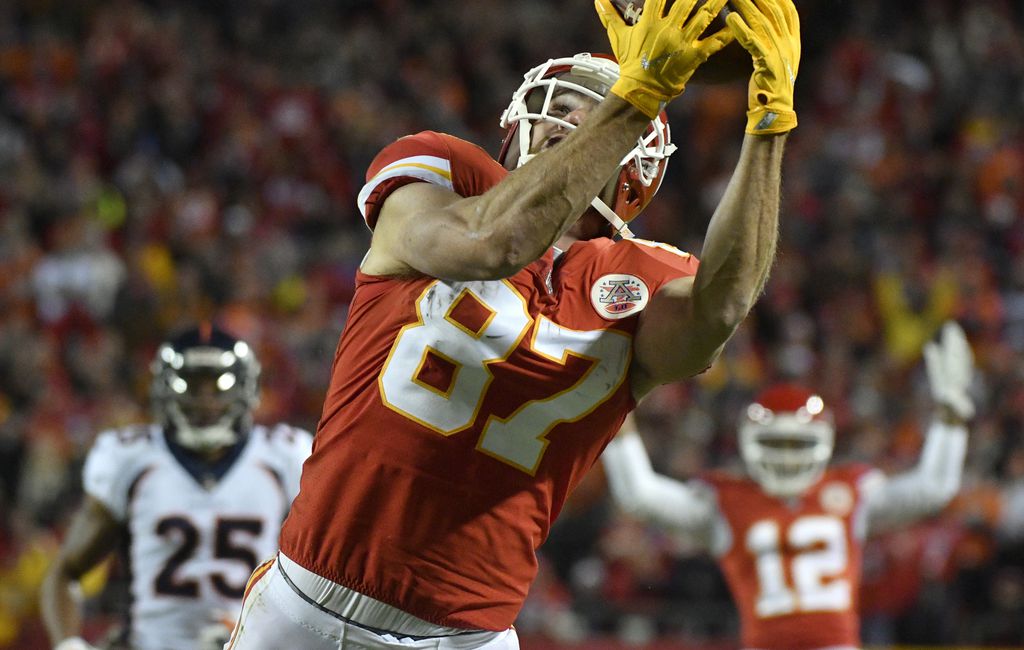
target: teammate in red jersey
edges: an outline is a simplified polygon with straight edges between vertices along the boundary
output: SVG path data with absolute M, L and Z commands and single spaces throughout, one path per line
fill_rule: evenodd
M 958 491 L 968 437 L 964 423 L 975 411 L 967 392 L 973 368 L 971 351 L 959 325 L 947 323 L 939 344 L 929 343 L 925 351 L 927 373 L 938 409 L 915 469 L 887 479 L 879 470 L 862 465 L 826 467 L 832 454 L 834 431 L 824 401 L 806 389 L 786 383 L 763 391 L 748 408 L 740 428 L 741 452 L 750 477 L 739 477 L 717 472 L 686 484 L 654 473 L 639 436 L 629 422 L 601 456 L 615 500 L 624 508 L 693 534 L 716 556 L 740 612 L 742 647 L 769 650 L 853 649 L 860 645 L 857 603 L 863 542 L 868 530 L 911 522 L 943 507 Z
M 587 54 L 547 62 L 530 71 L 501 119 L 508 136 L 498 160 L 452 136 L 429 131 L 400 139 L 380 152 L 368 171 L 358 204 L 373 233 L 338 349 L 312 456 L 304 467 L 300 493 L 282 530 L 280 555 L 254 573 L 236 630 L 234 648 L 345 647 L 517 648 L 513 623 L 537 569 L 536 553 L 565 499 L 598 457 L 638 398 L 655 385 L 696 375 L 711 363 L 758 296 L 772 260 L 776 238 L 780 166 L 786 133 L 795 126 L 791 90 L 799 58 L 798 18 L 790 0 L 740 1 L 727 29 L 699 38 L 726 0 L 713 0 L 691 14 L 695 1 L 677 1 L 665 15 L 664 0 L 651 0 L 642 20 L 630 28 L 606 0 L 597 0 L 618 63 Z M 747 132 L 738 167 L 709 228 L 700 269 L 694 257 L 663 244 L 609 236 L 643 208 L 656 191 L 673 148 L 663 110 L 701 63 L 735 35 L 757 60 Z

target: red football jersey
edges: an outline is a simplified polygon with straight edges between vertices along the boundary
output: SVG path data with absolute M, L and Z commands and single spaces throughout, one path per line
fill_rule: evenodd
M 718 559 L 740 614 L 743 647 L 770 650 L 805 650 L 834 647 L 860 647 L 857 601 L 865 524 L 862 480 L 871 469 L 860 465 L 827 469 L 822 479 L 799 499 L 789 503 L 766 494 L 753 480 L 717 473 L 705 479 L 715 490 L 721 514 L 730 531 L 728 549 L 719 549 Z
M 449 282 L 424 277 L 400 279 L 358 274 L 355 294 L 335 358 L 331 380 L 312 455 L 304 466 L 301 488 L 282 531 L 281 551 L 307 569 L 435 624 L 500 631 L 512 625 L 537 570 L 536 552 L 567 497 L 596 459 L 635 404 L 630 392 L 629 369 L 638 314 L 664 282 L 696 273 L 696 259 L 671 247 L 649 242 L 597 240 L 576 243 L 556 258 L 554 250 L 505 281 Z M 504 178 L 505 170 L 479 148 L 451 136 L 428 132 L 395 141 L 373 161 L 359 205 L 371 225 L 388 193 L 409 182 L 435 182 L 463 196 L 479 195 Z

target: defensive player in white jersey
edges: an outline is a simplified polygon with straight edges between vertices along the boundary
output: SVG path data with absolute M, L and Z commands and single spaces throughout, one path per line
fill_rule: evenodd
M 230 631 L 222 621 L 234 621 L 248 577 L 257 564 L 277 552 L 279 528 L 298 489 L 302 463 L 311 451 L 312 437 L 307 431 L 281 424 L 270 427 L 252 424 L 253 410 L 257 403 L 260 366 L 250 345 L 213 326 L 205 325 L 187 330 L 160 346 L 153 362 L 151 392 L 157 423 L 100 433 L 87 457 L 83 473 L 85 500 L 71 522 L 59 554 L 44 582 L 41 609 L 51 640 L 59 650 L 75 650 L 92 647 L 80 638 L 81 615 L 72 590 L 74 582 L 116 549 L 123 549 L 130 585 L 130 607 L 126 629 L 129 647 L 139 650 L 220 647 Z
M 629 421 L 601 456 L 614 498 L 624 508 L 689 533 L 709 549 L 720 565 L 740 614 L 742 647 L 769 650 L 849 650 L 860 646 L 857 600 L 863 540 L 870 529 L 908 523 L 941 509 L 959 489 L 967 441 L 965 421 L 973 415 L 974 405 L 967 392 L 973 368 L 971 352 L 960 326 L 949 322 L 943 329 L 940 343 L 929 343 L 925 349 L 927 375 L 937 407 L 916 468 L 888 479 L 878 469 L 856 464 L 826 468 L 833 451 L 834 428 L 823 400 L 806 389 L 785 384 L 765 389 L 748 408 L 740 428 L 741 452 L 750 477 L 738 477 L 715 471 L 688 484 L 654 473 L 640 438 Z

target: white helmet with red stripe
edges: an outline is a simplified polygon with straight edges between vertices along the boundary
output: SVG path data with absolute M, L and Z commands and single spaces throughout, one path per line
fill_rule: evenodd
M 530 158 L 532 127 L 539 121 L 546 121 L 571 130 L 575 125 L 550 113 L 549 108 L 557 90 L 569 89 L 601 102 L 619 76 L 619 66 L 612 57 L 600 54 L 581 53 L 571 57 L 551 59 L 526 72 L 522 85 L 513 93 L 511 102 L 502 115 L 499 125 L 507 131 L 497 160 L 508 169 L 514 169 L 526 163 Z M 637 216 L 654 196 L 663 180 L 669 156 L 675 151 L 666 115 L 662 112 L 638 140 L 636 146 L 622 159 L 611 207 L 596 196 L 591 205 L 608 220 L 619 234 L 630 237 L 627 223 Z
M 798 496 L 815 483 L 822 475 L 832 455 L 834 444 L 834 427 L 830 411 L 826 408 L 822 398 L 806 388 L 791 384 L 780 384 L 764 389 L 747 408 L 740 425 L 739 437 L 741 454 L 750 475 L 767 493 L 781 497 Z

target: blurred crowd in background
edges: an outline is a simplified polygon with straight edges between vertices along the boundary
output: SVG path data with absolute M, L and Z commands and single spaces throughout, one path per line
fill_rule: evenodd
M 357 267 L 370 239 L 354 203 L 367 165 L 379 148 L 402 135 L 430 128 L 470 139 L 496 154 L 501 138 L 497 119 L 526 70 L 549 57 L 608 48 L 590 1 L 296 0 L 79 0 L 11 0 L 0 4 L 0 647 L 43 647 L 36 610 L 37 585 L 81 494 L 80 463 L 97 431 L 148 418 L 149 362 L 158 342 L 178 326 L 211 317 L 256 346 L 265 371 L 259 419 L 315 428 Z M 866 551 L 862 605 L 866 643 L 1024 644 L 1024 107 L 1024 4 L 1012 0 L 798 0 L 805 46 L 797 89 L 800 125 L 787 146 L 780 253 L 766 293 L 718 363 L 696 381 L 658 390 L 638 408 L 639 422 L 659 472 L 686 479 L 710 467 L 738 467 L 735 425 L 745 402 L 768 381 L 793 378 L 816 388 L 838 415 L 838 459 L 866 460 L 895 473 L 914 464 L 931 408 L 919 349 L 948 317 L 964 324 L 981 370 L 973 390 L 977 403 L 962 494 L 946 511 L 918 526 L 872 539 Z M 595 648 L 599 637 L 642 646 L 729 647 L 737 631 L 734 609 L 715 565 L 684 539 L 615 511 L 597 469 L 569 503 L 544 550 L 542 571 L 517 626 L 527 648 L 532 637 Z M 669 109 L 677 151 L 659 196 L 636 224 L 638 234 L 699 254 L 702 234 L 736 160 L 744 123 L 746 81 L 693 85 Z M 100 604 L 102 574 L 83 587 Z

